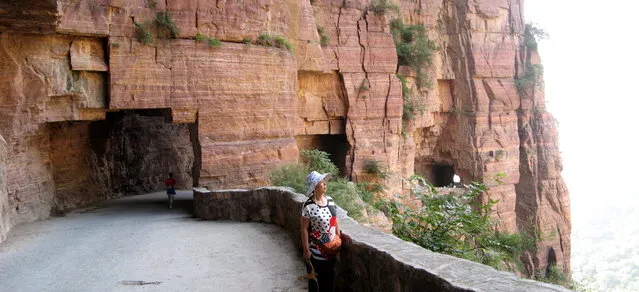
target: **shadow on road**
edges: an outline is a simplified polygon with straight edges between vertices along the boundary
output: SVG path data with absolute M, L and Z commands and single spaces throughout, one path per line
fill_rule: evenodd
M 162 213 L 187 214 L 194 217 L 193 201 L 192 191 L 178 191 L 173 203 L 173 207 L 169 209 L 168 198 L 164 192 L 159 192 L 147 194 L 129 196 L 113 200 L 101 202 L 88 207 L 74 210 L 73 213 L 116 212 L 118 213 L 123 212 L 132 214 L 141 213 L 147 214 L 152 213 Z

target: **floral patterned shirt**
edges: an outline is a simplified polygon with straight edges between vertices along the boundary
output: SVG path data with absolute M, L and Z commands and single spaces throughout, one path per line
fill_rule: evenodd
M 331 241 L 335 237 L 337 221 L 336 206 L 332 198 L 326 195 L 327 203 L 324 207 L 317 204 L 310 197 L 304 204 L 301 211 L 301 215 L 309 220 L 309 245 L 312 257 L 319 260 L 326 260 L 330 258 L 321 250 L 320 245 Z

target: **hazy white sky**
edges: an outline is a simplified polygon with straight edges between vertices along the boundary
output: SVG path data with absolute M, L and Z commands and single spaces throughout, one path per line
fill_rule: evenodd
M 560 146 L 564 163 L 564 176 L 569 188 L 574 215 L 581 216 L 585 208 L 601 205 L 602 201 L 618 203 L 639 202 L 639 193 L 635 176 L 639 162 L 639 148 L 637 144 L 639 109 L 639 60 L 637 56 L 639 40 L 639 1 L 629 0 L 525 0 L 525 19 L 550 33 L 550 38 L 540 43 L 540 51 L 545 71 L 546 95 L 548 108 L 559 121 Z
M 572 223 L 572 262 L 573 276 L 579 281 L 599 291 L 637 291 L 639 281 L 636 277 L 639 266 L 638 256 L 639 238 L 639 180 L 636 176 L 639 172 L 639 148 L 637 136 L 639 132 L 639 59 L 637 55 L 639 40 L 639 0 L 523 0 L 525 4 L 524 18 L 550 33 L 550 38 L 540 43 L 539 47 L 544 67 L 547 106 L 559 121 L 559 139 L 564 165 L 563 176 L 570 192 Z

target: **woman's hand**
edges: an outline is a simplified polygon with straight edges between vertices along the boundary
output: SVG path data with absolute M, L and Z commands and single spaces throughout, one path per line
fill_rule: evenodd
M 303 254 L 304 259 L 306 260 L 310 260 L 311 258 L 311 254 L 309 249 L 305 249 L 304 253 Z

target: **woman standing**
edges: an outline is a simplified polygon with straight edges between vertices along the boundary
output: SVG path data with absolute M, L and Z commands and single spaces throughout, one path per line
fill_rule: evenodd
M 339 246 L 341 243 L 339 226 L 337 221 L 336 206 L 331 197 L 325 195 L 326 189 L 326 180 L 330 179 L 330 174 L 323 174 L 313 171 L 306 177 L 309 187 L 307 193 L 308 199 L 303 205 L 301 213 L 301 234 L 303 246 L 304 258 L 311 261 L 316 273 L 319 286 L 319 291 L 333 291 L 333 287 L 335 260 Z

